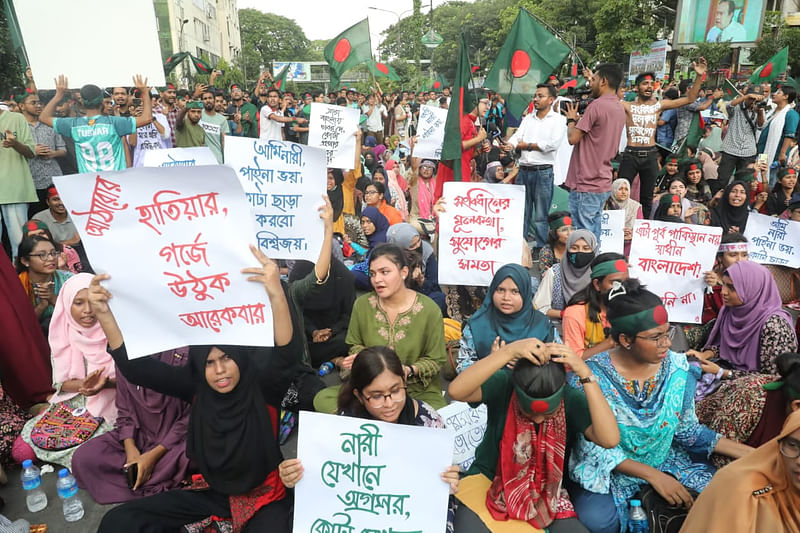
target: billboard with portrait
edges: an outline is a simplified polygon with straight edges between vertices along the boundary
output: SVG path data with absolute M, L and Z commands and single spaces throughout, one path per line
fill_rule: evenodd
M 761 29 L 766 5 L 764 0 L 680 0 L 678 7 L 674 42 L 677 47 L 692 45 L 699 42 L 729 42 L 733 45 L 752 44 L 760 37 Z

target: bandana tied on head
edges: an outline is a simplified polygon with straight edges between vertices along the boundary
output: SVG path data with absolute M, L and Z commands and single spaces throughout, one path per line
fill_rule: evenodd
M 603 278 L 611 274 L 618 273 L 628 273 L 628 265 L 624 259 L 614 259 L 607 261 L 595 265 L 591 270 L 591 279 L 596 279 Z
M 573 221 L 570 216 L 564 216 L 554 220 L 549 223 L 549 228 L 556 231 L 562 227 L 567 226 L 571 226 Z
M 57 190 L 55 186 L 50 186 L 47 190 L 47 198 L 48 200 L 54 197 L 58 197 L 59 195 Z
M 724 243 L 719 245 L 718 253 L 731 252 L 748 252 L 748 242 L 735 242 L 733 243 Z
M 609 317 L 608 319 L 611 325 L 611 335 L 616 336 L 620 334 L 633 335 L 658 327 L 668 322 L 668 314 L 660 299 L 657 304 L 627 315 Z M 609 303 L 616 297 L 627 294 L 624 285 L 616 280 L 613 284 L 608 296 Z
M 203 105 L 202 102 L 198 101 L 190 101 L 186 103 L 186 109 L 203 109 Z
M 23 224 L 22 228 L 24 237 L 33 232 L 39 230 L 49 230 L 48 226 L 42 221 L 38 220 L 31 220 Z

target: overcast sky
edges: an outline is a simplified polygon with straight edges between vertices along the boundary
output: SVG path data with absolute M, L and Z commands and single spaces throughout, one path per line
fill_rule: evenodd
M 254 8 L 264 12 L 271 12 L 294 20 L 303 30 L 309 40 L 330 39 L 367 16 L 369 20 L 372 44 L 374 51 L 382 39 L 380 33 L 398 21 L 398 16 L 405 17 L 411 14 L 413 7 L 413 0 L 344 0 L 340 2 L 329 0 L 282 1 L 270 0 L 238 0 L 238 8 Z M 422 14 L 429 13 L 430 0 L 422 0 Z M 433 0 L 434 7 L 444 4 L 447 0 Z M 384 11 L 369 9 L 370 6 L 388 10 Z

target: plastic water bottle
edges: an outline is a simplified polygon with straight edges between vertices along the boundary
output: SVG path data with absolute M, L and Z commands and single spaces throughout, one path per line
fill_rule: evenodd
M 64 504 L 62 504 L 64 517 L 67 522 L 74 522 L 80 520 L 84 515 L 84 509 L 81 501 L 77 495 L 78 491 L 77 482 L 68 469 L 65 468 L 60 470 L 58 474 L 57 489 L 58 494 Z
M 334 364 L 331 362 L 324 362 L 320 367 L 318 373 L 319 376 L 324 376 L 330 373 L 334 368 Z
M 26 492 L 26 502 L 29 512 L 37 512 L 43 510 L 47 505 L 47 497 L 41 488 L 41 474 L 39 468 L 35 466 L 31 460 L 25 460 L 23 463 L 23 469 L 21 477 L 23 488 Z
M 648 525 L 647 516 L 641 505 L 641 501 L 637 499 L 630 499 L 630 510 L 628 526 L 628 533 L 648 533 L 649 529 Z

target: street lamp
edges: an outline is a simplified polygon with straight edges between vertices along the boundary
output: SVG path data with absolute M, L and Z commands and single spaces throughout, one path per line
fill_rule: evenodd
M 189 19 L 182 19 L 182 20 L 178 17 L 180 23 L 179 42 L 179 52 L 183 52 L 185 45 L 184 31 L 184 27 L 189 21 Z M 184 72 L 185 64 L 185 57 L 181 64 L 181 73 L 183 78 L 188 80 L 188 76 L 186 76 L 188 69 Z

